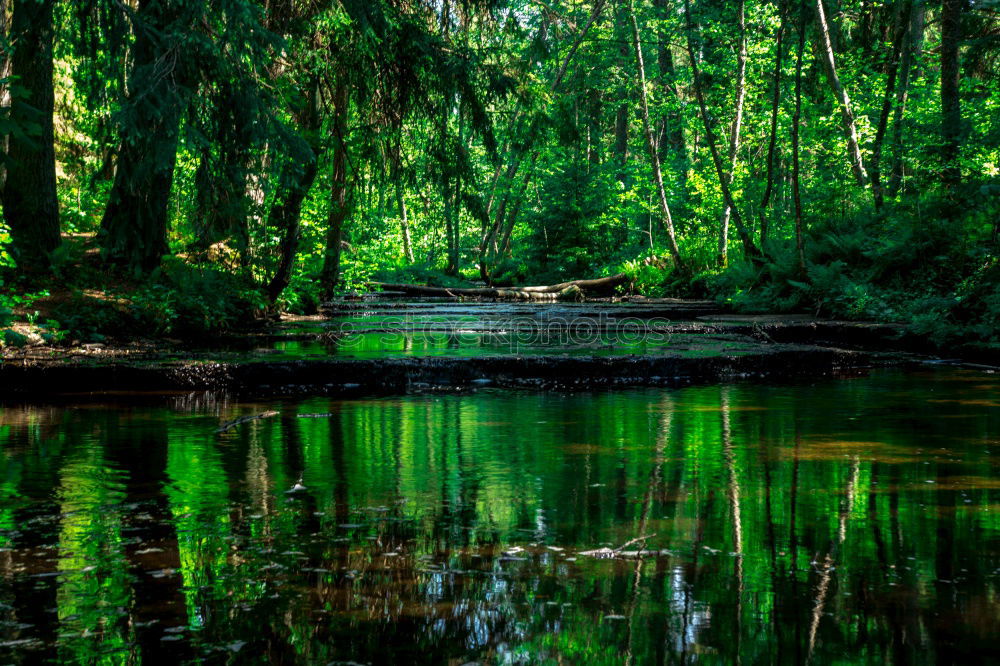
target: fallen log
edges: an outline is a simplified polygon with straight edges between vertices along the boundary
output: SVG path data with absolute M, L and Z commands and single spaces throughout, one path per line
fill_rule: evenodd
M 581 300 L 592 293 L 612 293 L 616 287 L 630 283 L 625 273 L 603 278 L 575 280 L 551 285 L 496 288 L 492 287 L 474 288 L 431 287 L 422 285 L 376 282 L 369 283 L 371 287 L 385 291 L 400 292 L 412 296 L 426 296 L 458 298 L 466 297 L 477 298 L 491 298 L 501 300 Z

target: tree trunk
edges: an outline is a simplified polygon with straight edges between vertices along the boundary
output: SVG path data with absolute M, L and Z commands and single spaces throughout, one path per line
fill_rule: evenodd
M 962 120 L 959 81 L 959 48 L 962 37 L 961 18 L 965 0 L 942 0 L 941 29 L 941 113 L 942 121 L 941 130 L 943 143 L 942 158 L 943 163 L 942 181 L 948 193 L 953 193 L 961 181 L 961 173 L 959 161 L 962 133 Z
M 600 165 L 602 161 L 602 151 L 601 147 L 602 139 L 602 130 L 601 123 L 603 115 L 603 107 L 602 92 L 598 91 L 594 91 L 594 95 L 588 106 L 587 158 L 589 163 L 592 167 L 596 167 Z
M 677 268 L 683 270 L 684 265 L 677 242 L 675 230 L 663 182 L 662 172 L 651 125 L 649 115 L 645 70 L 638 25 L 633 5 L 631 0 L 628 5 L 632 27 L 632 40 L 637 64 L 640 93 L 641 110 L 646 141 L 652 167 L 659 205 L 663 216 L 662 220 L 667 233 L 668 245 L 675 264 Z
M 904 174 L 904 163 L 903 159 L 904 147 L 903 138 L 906 106 L 909 90 L 909 82 L 913 68 L 914 39 L 913 32 L 916 28 L 918 11 L 911 1 L 909 15 L 905 17 L 906 25 L 899 69 L 899 79 L 896 89 L 892 123 L 892 138 L 891 142 L 892 158 L 887 189 L 889 196 L 894 197 L 900 190 Z
M 10 104 L 10 119 L 21 128 L 36 127 L 39 132 L 9 137 L 6 165 L 7 171 L 3 191 L 4 215 L 11 233 L 11 252 L 21 271 L 46 271 L 50 265 L 50 255 L 60 244 L 59 212 L 56 181 L 53 116 L 54 110 L 53 65 L 53 0 L 14 0 L 10 34 L 14 49 L 10 63 L 10 73 L 17 78 L 15 85 L 23 89 L 25 95 L 13 95 Z
M 676 87 L 677 78 L 672 50 L 667 37 L 663 34 L 658 57 L 662 89 L 671 99 L 671 106 L 666 112 L 660 128 L 658 143 L 661 165 L 668 164 L 678 176 L 678 186 L 682 199 L 681 205 L 674 208 L 680 208 L 682 217 L 687 210 L 687 181 L 688 159 L 683 128 L 684 124 L 680 109 L 682 103 Z
M 870 160 L 870 172 L 873 197 L 876 210 L 881 210 L 884 202 L 884 191 L 881 178 L 881 158 L 884 140 L 893 103 L 899 68 L 900 56 L 906 31 L 906 26 L 910 11 L 910 0 L 903 0 L 895 9 L 892 53 L 886 68 L 887 81 L 880 114 Z
M 626 104 L 620 104 L 616 112 L 615 119 L 615 129 L 614 160 L 618 171 L 616 176 L 620 183 L 625 184 L 627 179 L 626 169 L 628 157 L 628 128 L 629 122 L 628 109 Z
M 681 112 L 683 104 L 677 85 L 677 77 L 669 31 L 662 27 L 657 36 L 659 43 L 658 60 L 660 83 L 665 93 L 670 99 L 670 105 L 666 111 L 658 132 L 658 143 L 661 165 L 669 165 L 669 170 L 676 174 L 678 195 L 675 195 L 673 210 L 683 217 L 689 212 L 687 194 L 688 157 L 684 133 L 684 123 Z M 657 18 L 663 26 L 671 10 L 671 0 L 655 0 L 654 5 L 658 10 Z
M 746 256 L 756 259 L 761 257 L 760 251 L 753 242 L 744 223 L 741 215 L 734 202 L 716 141 L 714 126 L 708 112 L 701 86 L 700 73 L 693 43 L 693 39 L 695 31 L 689 0 L 684 0 L 684 5 L 686 20 L 686 40 L 689 58 L 692 69 L 692 85 L 699 107 L 706 133 L 705 139 L 708 144 L 722 192 L 725 205 L 731 209 L 732 220 L 736 225 Z
M 851 169 L 858 185 L 864 187 L 867 183 L 867 177 L 860 149 L 856 124 L 849 96 L 842 84 L 837 73 L 834 53 L 824 7 L 823 0 L 816 0 L 817 21 L 821 38 L 821 52 L 830 85 L 839 105 L 844 135 L 848 145 L 848 155 Z
M 11 101 L 9 80 L 11 63 L 7 49 L 3 48 L 0 52 L 0 109 L 8 109 Z M 5 47 L 9 44 L 9 35 L 10 31 L 9 16 L 10 0 L 0 0 L 0 36 Z M 6 167 L 0 159 L 0 204 L 2 204 L 2 196 L 6 175 Z M 0 134 L 0 150 L 4 156 L 8 153 L 9 136 Z
M 295 136 L 279 178 L 279 189 L 269 215 L 269 225 L 281 231 L 278 266 L 266 289 L 270 302 L 275 303 L 289 283 L 297 255 L 301 229 L 301 211 L 303 203 L 317 176 L 320 151 L 319 131 L 320 125 L 318 81 L 311 81 L 308 88 L 306 105 L 294 113 L 301 136 Z
M 737 21 L 739 37 L 739 41 L 737 61 L 735 113 L 730 135 L 729 152 L 729 169 L 725 176 L 728 185 L 731 186 L 736 168 L 746 92 L 745 84 L 747 60 L 747 44 L 744 0 L 739 0 L 737 4 Z M 728 247 L 729 225 L 732 208 L 726 204 L 720 220 L 719 259 L 720 265 L 725 266 L 728 261 Z
M 539 151 L 535 150 L 531 156 L 528 167 L 524 174 L 518 193 L 514 201 L 514 205 L 508 217 L 499 247 L 501 256 L 510 254 L 510 245 L 512 234 L 518 218 L 521 207 L 526 197 L 527 190 L 534 173 L 534 167 L 539 156 Z
M 334 118 L 333 122 L 334 140 L 334 150 L 331 177 L 331 193 L 323 267 L 321 275 L 321 283 L 324 297 L 329 298 L 333 293 L 339 281 L 341 252 L 343 233 L 343 225 L 349 211 L 350 206 L 348 199 L 347 148 L 346 138 L 349 95 L 347 84 L 340 82 L 334 93 Z
M 300 235 L 300 221 L 302 204 L 317 176 L 317 156 L 311 149 L 308 154 L 302 154 L 298 164 L 285 166 L 288 173 L 289 186 L 271 209 L 269 225 L 282 230 L 282 235 L 279 246 L 279 262 L 274 275 L 267 286 L 267 294 L 271 303 L 275 303 L 289 283 L 297 254 Z
M 401 178 L 397 178 L 396 187 L 396 194 L 400 215 L 402 238 L 404 254 L 406 261 L 411 264 L 415 262 L 412 246 L 411 234 L 408 219 L 408 213 L 405 201 L 405 195 L 403 183 Z
M 175 35 L 185 27 L 176 24 L 182 13 L 177 0 L 142 0 L 138 6 L 138 21 L 133 50 L 133 64 L 129 82 L 130 95 L 126 105 L 115 178 L 99 234 L 103 254 L 107 260 L 123 265 L 135 272 L 148 274 L 158 266 L 163 255 L 167 253 L 168 203 L 173 180 L 181 117 L 187 102 L 186 90 L 190 79 L 190 64 L 182 57 L 175 57 Z
M 800 192 L 800 140 L 799 135 L 801 120 L 802 90 L 802 71 L 805 42 L 806 18 L 805 6 L 800 3 L 798 29 L 798 42 L 796 56 L 794 94 L 794 111 L 791 131 L 793 162 L 792 182 L 796 245 L 800 272 L 804 275 L 806 271 L 806 266 L 804 252 L 804 241 L 803 216 Z
M 451 226 L 452 234 L 450 249 L 449 264 L 454 267 L 454 274 L 458 275 L 461 270 L 461 223 L 462 201 L 462 174 L 459 170 L 455 175 L 455 179 L 453 195 L 452 220 Z M 456 151 L 464 150 L 464 120 L 462 104 L 459 104 L 459 112 Z
M 783 52 L 783 41 L 789 8 L 790 0 L 781 0 L 779 28 L 775 40 L 776 52 L 773 79 L 772 102 L 768 148 L 766 162 L 766 185 L 760 208 L 760 242 L 762 251 L 766 251 L 769 226 L 769 211 L 774 183 L 774 157 L 776 148 L 779 111 L 780 107 Z
M 453 249 L 453 207 L 451 182 L 449 177 L 445 176 L 442 183 L 442 188 L 445 222 L 445 239 L 446 247 L 447 265 L 445 271 L 447 275 L 457 276 L 458 268 Z
M 614 134 L 613 157 L 616 170 L 616 179 L 628 189 L 630 185 L 627 170 L 629 156 L 628 151 L 628 133 L 630 121 L 629 100 L 629 92 L 627 84 L 616 85 L 616 96 L 618 103 L 614 118 Z M 630 59 L 629 54 L 630 30 L 625 3 L 620 3 L 614 15 L 614 38 L 617 45 L 617 52 L 615 58 L 615 66 L 621 73 L 623 79 L 627 79 Z

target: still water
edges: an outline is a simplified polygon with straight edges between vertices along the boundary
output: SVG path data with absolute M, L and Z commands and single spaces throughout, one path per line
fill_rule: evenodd
M 567 394 L 494 391 L 351 401 L 315 399 L 238 404 L 203 396 L 49 406 L 7 406 L 0 410 L 0 663 L 285 663 L 572 664 L 916 662 L 985 663 L 1000 656 L 1000 377 L 968 371 L 929 370 L 793 385 L 742 385 Z M 278 413 L 219 431 L 227 421 L 272 410 Z M 609 547 L 615 557 L 586 553 Z

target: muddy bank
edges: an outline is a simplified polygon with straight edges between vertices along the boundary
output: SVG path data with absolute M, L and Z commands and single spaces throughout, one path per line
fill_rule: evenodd
M 582 389 L 621 386 L 673 386 L 730 380 L 824 376 L 888 362 L 866 353 L 812 346 L 773 344 L 752 352 L 604 357 L 580 356 L 487 356 L 468 358 L 440 358 L 412 357 L 381 359 L 235 360 L 224 362 L 193 360 L 90 362 L 37 361 L 32 363 L 4 363 L 0 368 L 0 396 L 10 397 L 107 392 L 189 391 L 198 390 L 224 391 L 243 396 L 311 394 L 339 395 L 401 393 L 432 390 L 459 390 L 485 386 L 558 389 Z

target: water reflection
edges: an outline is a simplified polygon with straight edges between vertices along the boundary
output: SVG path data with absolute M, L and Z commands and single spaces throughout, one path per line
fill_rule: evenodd
M 3 409 L 0 413 L 0 661 L 110 663 L 205 661 L 460 663 L 720 663 L 864 661 L 964 662 L 996 659 L 1000 611 L 1000 460 L 994 451 L 1000 440 L 1000 382 L 990 375 L 950 371 L 909 374 L 887 372 L 863 379 L 794 386 L 732 386 L 565 395 L 501 392 L 344 402 L 319 399 L 283 403 L 233 404 L 220 400 L 146 406 L 118 404 Z M 271 410 L 277 414 L 217 433 L 222 422 Z M 583 553 L 611 548 L 610 559 Z

